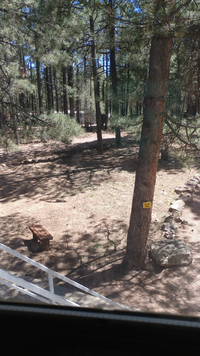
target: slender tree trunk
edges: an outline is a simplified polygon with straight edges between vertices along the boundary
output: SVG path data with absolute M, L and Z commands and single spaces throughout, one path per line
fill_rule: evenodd
M 45 75 L 46 87 L 47 103 L 47 111 L 50 112 L 51 108 L 51 95 L 50 91 L 49 78 L 49 69 L 47 66 L 45 69 Z
M 130 88 L 129 90 L 130 84 L 130 64 L 128 61 L 127 66 L 127 90 L 126 97 L 127 95 L 126 102 L 126 114 L 127 116 L 129 112 L 130 115 L 129 108 L 129 99 L 128 101 L 129 96 L 129 92 Z
M 13 130 L 17 145 L 19 146 L 20 145 L 20 141 L 18 131 L 18 120 L 15 110 L 16 101 L 15 100 L 13 96 L 12 99 L 12 116 L 11 114 L 12 122 Z
M 56 105 L 56 111 L 59 112 L 59 100 L 58 91 L 57 80 L 57 76 L 56 69 L 53 70 L 54 82 L 55 91 Z
M 41 76 L 40 67 L 40 63 L 38 59 L 36 61 L 37 80 L 37 84 L 38 94 L 39 112 L 41 114 L 43 110 L 43 102 L 42 97 L 43 97 L 42 93 Z
M 52 73 L 52 69 L 50 65 L 49 68 L 49 82 L 50 96 L 50 100 L 51 110 L 54 110 L 54 102 L 53 87 Z
M 79 124 L 80 122 L 80 87 L 79 72 L 79 68 L 77 64 L 77 70 L 76 72 L 77 76 L 76 80 L 77 86 L 77 90 L 76 105 L 76 119 Z
M 34 97 L 33 93 L 31 93 L 30 108 L 31 111 L 34 112 Z M 30 64 L 30 69 L 29 67 L 30 73 L 31 82 L 33 82 L 33 77 L 32 68 L 32 64 Z
M 94 21 L 92 16 L 90 16 L 90 29 L 92 36 L 91 50 L 92 54 L 93 77 L 94 85 L 95 106 L 96 111 L 97 131 L 97 146 L 98 154 L 102 154 L 103 152 L 102 134 L 101 125 L 101 118 L 100 105 L 100 101 L 99 86 L 97 69 L 96 62 L 96 52 L 94 36 Z
M 116 102 L 117 90 L 117 79 L 116 64 L 115 53 L 115 49 L 114 45 L 112 45 L 110 51 L 110 72 L 112 85 L 112 89 L 114 97 L 113 104 L 114 111 L 118 112 L 118 103 Z M 112 27 L 111 32 L 111 39 L 114 40 L 114 30 Z
M 117 80 L 116 61 L 115 41 L 115 26 L 112 19 L 110 21 L 110 30 L 109 28 L 110 36 L 110 72 L 112 87 L 113 98 L 112 103 L 113 108 L 113 113 L 118 113 L 119 108 L 117 100 Z M 109 0 L 110 13 L 112 17 L 113 7 L 113 3 L 112 5 L 113 0 Z
M 63 110 L 64 114 L 68 115 L 68 107 L 67 92 L 66 86 L 67 82 L 67 71 L 66 67 L 63 67 L 62 69 L 63 85 Z
M 108 51 L 106 54 L 106 91 L 105 106 L 105 113 L 108 120 L 109 108 L 109 101 L 110 99 L 108 97 L 108 82 L 109 72 L 108 67 L 109 69 L 108 60 Z
M 140 148 L 136 173 L 135 187 L 134 191 L 129 229 L 127 239 L 127 245 L 124 263 L 125 267 L 129 269 L 135 268 L 139 269 L 143 268 L 147 253 L 147 242 L 151 220 L 152 207 L 156 177 L 157 168 L 160 148 L 165 107 L 166 103 L 167 89 L 170 64 L 172 37 L 161 37 L 155 35 L 152 39 L 150 55 L 149 77 L 148 79 L 147 92 L 145 98 L 145 107 L 143 125 L 140 144 Z
M 74 102 L 73 85 L 73 67 L 74 66 L 70 65 L 68 67 L 68 84 L 71 89 L 72 92 L 70 93 L 69 98 L 70 113 L 70 117 L 74 117 L 75 115 L 74 106 Z

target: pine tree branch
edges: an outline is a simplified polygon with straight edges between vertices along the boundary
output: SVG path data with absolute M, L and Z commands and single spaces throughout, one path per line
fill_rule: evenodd
M 170 17 L 173 17 L 180 11 L 185 7 L 186 7 L 193 1 L 191 0 L 186 0 L 185 2 L 181 4 L 175 9 L 174 8 L 174 12 L 173 9 L 169 14 Z
M 186 141 L 182 136 L 183 135 L 179 134 L 177 130 L 175 130 L 169 121 L 166 117 L 166 114 L 165 116 L 165 122 L 170 129 L 173 133 L 178 139 L 179 141 L 183 143 L 187 146 L 188 146 L 188 145 L 194 149 L 198 150 L 199 152 L 200 150 L 200 148 L 195 144 L 190 141 Z M 186 135 L 187 137 L 187 132 Z

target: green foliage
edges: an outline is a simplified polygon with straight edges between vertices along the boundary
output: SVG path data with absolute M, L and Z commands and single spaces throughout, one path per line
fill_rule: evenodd
M 61 114 L 49 114 L 47 115 L 41 115 L 43 116 L 41 118 L 45 121 L 46 125 L 40 127 L 39 126 L 37 135 L 41 140 L 47 142 L 45 141 L 51 140 L 60 141 L 64 143 L 69 143 L 72 138 L 81 134 L 85 132 L 83 130 L 80 126 L 76 121 L 75 119 L 71 118 L 70 119 L 67 115 Z
M 27 143 L 31 141 L 37 141 L 48 142 L 49 140 L 58 141 L 65 143 L 69 143 L 73 137 L 77 136 L 84 133 L 83 128 L 77 123 L 75 119 L 70 118 L 66 115 L 62 114 L 42 114 L 41 118 L 43 122 L 32 125 L 29 122 L 28 126 L 22 119 L 21 123 L 19 122 L 17 133 L 19 143 Z M 16 140 L 16 135 L 15 130 L 10 127 L 8 132 L 5 128 L 0 131 L 0 144 L 6 151 L 10 153 L 19 150 Z
M 4 150 L 8 153 L 13 153 L 19 151 L 19 146 L 15 143 L 15 139 L 13 135 L 9 135 L 3 134 L 2 130 L 0 130 L 0 146 L 4 148 Z
M 126 116 L 121 117 L 116 115 L 112 115 L 110 119 L 110 127 L 112 130 L 116 130 L 116 128 L 121 128 L 119 129 L 133 131 L 135 132 L 138 131 L 140 132 L 143 118 L 141 116 L 133 117 L 133 118 Z
M 162 35 L 168 33 L 174 37 L 171 61 L 167 110 L 177 123 L 184 112 L 192 111 L 190 102 L 200 114 L 199 78 L 200 74 L 199 9 L 196 1 L 148 1 L 144 0 L 132 1 L 82 1 L 73 2 L 66 0 L 26 0 L 22 2 L 18 0 L 2 0 L 0 18 L 1 23 L 0 36 L 0 111 L 20 118 L 20 126 L 24 120 L 24 127 L 20 133 L 21 138 L 31 137 L 39 135 L 45 140 L 55 136 L 65 139 L 66 132 L 62 134 L 62 128 L 66 124 L 63 120 L 54 118 L 58 125 L 52 129 L 48 126 L 41 127 L 31 131 L 25 127 L 26 117 L 31 113 L 54 112 L 67 112 L 73 101 L 74 110 L 77 110 L 76 101 L 79 101 L 79 110 L 90 113 L 95 111 L 95 100 L 93 91 L 90 25 L 90 16 L 94 17 L 94 33 L 98 72 L 98 82 L 100 90 L 100 102 L 101 112 L 111 114 L 111 129 L 118 128 L 141 131 L 140 125 L 143 103 L 148 76 L 149 58 L 151 39 L 153 34 Z M 111 49 L 115 52 L 115 65 L 116 77 L 114 82 L 111 67 Z M 21 78 L 20 67 L 28 74 Z M 72 79 L 68 70 L 70 66 L 73 70 Z M 66 72 L 66 80 L 63 79 L 64 68 Z M 44 117 L 48 122 L 53 121 L 48 117 Z M 119 112 L 119 117 L 112 115 Z M 64 96 L 68 106 L 64 103 Z M 197 121 L 193 126 L 197 126 Z

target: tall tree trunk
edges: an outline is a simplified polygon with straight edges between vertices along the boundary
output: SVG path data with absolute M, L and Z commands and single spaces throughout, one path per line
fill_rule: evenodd
M 43 110 L 43 99 L 42 101 L 43 97 L 42 88 L 41 80 L 40 63 L 38 59 L 36 61 L 37 80 L 38 97 L 39 111 L 40 115 L 41 114 Z
M 51 94 L 50 90 L 49 75 L 49 67 L 46 67 L 45 70 L 45 75 L 46 87 L 47 103 L 47 111 L 50 112 L 51 108 Z
M 70 113 L 70 117 L 74 117 L 75 115 L 74 106 L 74 102 L 73 85 L 73 67 L 74 66 L 70 65 L 68 67 L 68 84 L 71 89 L 71 93 L 69 93 L 69 99 Z
M 116 61 L 115 41 L 115 26 L 113 22 L 112 16 L 113 10 L 113 3 L 112 5 L 113 0 L 109 0 L 110 13 L 111 17 L 110 22 L 110 30 L 109 28 L 110 36 L 110 72 L 112 87 L 113 98 L 112 103 L 113 109 L 113 113 L 118 113 L 119 108 L 117 100 L 117 80 Z
M 96 62 L 96 52 L 94 34 L 94 21 L 92 16 L 90 16 L 90 30 L 92 35 L 91 48 L 92 58 L 93 76 L 94 86 L 95 106 L 96 111 L 97 131 L 97 146 L 98 154 L 102 154 L 103 152 L 102 134 L 101 125 L 101 118 L 100 105 L 100 101 L 99 86 L 97 69 Z
M 80 122 L 80 86 L 79 73 L 79 69 L 78 64 L 76 68 L 77 68 L 76 74 L 77 76 L 76 80 L 77 86 L 77 90 L 76 105 L 76 119 L 79 124 Z
M 66 67 L 63 67 L 62 70 L 63 86 L 63 110 L 64 114 L 68 115 L 68 107 L 67 92 L 66 86 L 67 82 L 67 71 Z
M 53 70 L 54 82 L 55 91 L 56 105 L 56 111 L 59 112 L 59 97 L 58 93 L 57 78 L 57 74 L 56 69 Z
M 109 68 L 108 61 L 109 63 L 108 58 L 108 51 L 106 54 L 106 91 L 105 106 L 105 113 L 108 120 L 109 108 L 109 104 L 110 100 L 108 94 L 108 83 L 109 71 L 108 66 Z
M 30 106 L 30 110 L 31 110 L 33 114 L 34 110 L 34 96 L 32 92 L 31 95 L 31 100 L 30 100 L 31 102 Z M 29 71 L 30 69 L 30 74 L 31 82 L 33 82 L 33 77 L 32 68 L 32 64 L 30 64 Z
M 127 116 L 129 112 L 130 115 L 129 108 L 129 101 L 128 97 L 129 98 L 130 78 L 130 64 L 128 61 L 127 66 L 127 90 L 126 97 L 127 95 L 126 100 L 126 114 Z
M 20 144 L 20 142 L 18 130 L 18 120 L 15 109 L 16 103 L 14 96 L 13 95 L 11 100 L 12 104 L 12 116 L 11 114 L 12 122 L 13 130 L 17 145 L 19 146 Z
M 51 110 L 54 110 L 54 102 L 53 87 L 52 73 L 52 69 L 50 65 L 49 68 L 49 80 L 50 94 L 50 98 Z
M 172 37 L 163 37 L 154 35 L 151 44 L 150 58 L 149 75 L 146 95 L 145 96 L 145 107 L 138 162 L 132 206 L 129 229 L 127 239 L 127 245 L 124 263 L 125 267 L 129 269 L 135 268 L 140 270 L 144 265 L 145 260 L 147 253 L 147 243 L 151 219 L 152 207 L 158 162 L 162 133 L 164 114 L 166 102 L 167 90 L 170 64 Z

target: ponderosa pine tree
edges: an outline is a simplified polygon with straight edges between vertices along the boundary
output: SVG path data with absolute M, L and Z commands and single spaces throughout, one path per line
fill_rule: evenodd
M 150 60 L 148 86 L 147 92 L 145 98 L 144 116 L 137 170 L 136 175 L 135 185 L 130 222 L 127 240 L 126 256 L 124 262 L 128 268 L 142 268 L 147 254 L 146 248 L 150 225 L 157 168 L 160 146 L 162 135 L 162 131 L 166 101 L 171 52 L 172 36 L 164 37 L 166 36 L 153 35 L 150 54 Z
M 147 243 L 150 225 L 157 169 L 162 133 L 166 103 L 172 44 L 173 32 L 173 25 L 171 29 L 171 24 L 174 23 L 176 13 L 184 8 L 184 3 L 180 5 L 173 1 L 154 3 L 153 12 L 155 17 L 154 28 L 154 32 L 152 36 L 150 54 L 149 73 L 146 94 L 144 100 L 144 117 L 140 143 L 140 147 L 138 160 L 130 221 L 127 239 L 126 255 L 123 262 L 123 266 L 128 269 L 143 269 L 147 253 Z M 190 1 L 186 1 L 185 6 L 189 5 Z

